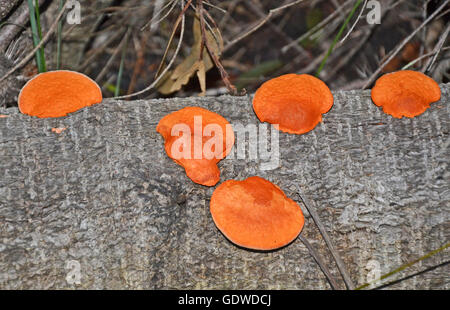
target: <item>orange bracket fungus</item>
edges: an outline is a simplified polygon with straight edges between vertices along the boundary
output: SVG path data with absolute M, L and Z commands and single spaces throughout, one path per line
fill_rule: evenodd
M 100 87 L 91 79 L 85 75 L 77 72 L 60 70 L 42 73 L 32 79 L 24 86 L 19 95 L 18 102 L 19 109 L 22 113 L 41 118 L 61 117 L 85 107 L 102 102 L 102 93 Z
M 242 181 L 228 180 L 218 186 L 211 197 L 210 209 L 213 220 L 220 231 L 231 241 L 239 246 L 256 250 L 273 250 L 284 246 L 295 240 L 302 230 L 304 223 L 304 216 L 298 204 L 287 197 L 281 189 L 267 180 L 255 176 Z
M 440 100 L 441 92 L 438 84 L 431 78 L 420 72 L 408 70 L 403 70 L 392 73 L 385 74 L 377 80 L 375 85 L 372 90 L 371 95 L 374 104 L 382 107 L 384 112 L 396 118 L 402 118 L 403 116 L 411 118 L 422 114 L 432 103 Z
M 254 250 L 268 251 L 278 249 L 287 245 L 298 237 L 306 247 L 323 272 L 333 289 L 339 288 L 336 280 L 319 254 L 309 242 L 300 234 L 304 225 L 304 217 L 300 207 L 296 202 L 288 198 L 280 188 L 267 180 L 260 177 L 254 176 L 242 181 L 228 180 L 218 186 L 213 193 L 210 202 L 210 210 L 214 223 L 227 239 L 239 246 Z M 315 214 L 315 223 L 319 218 Z
M 325 83 L 319 79 L 307 74 L 286 74 L 270 80 L 266 82 L 256 91 L 253 101 L 253 108 L 260 121 L 279 125 L 279 130 L 294 134 L 302 134 L 311 131 L 322 119 L 322 114 L 327 113 L 331 108 L 333 104 L 333 95 Z
M 184 168 L 188 177 L 196 183 L 207 186 L 214 186 L 220 180 L 220 172 L 217 166 L 218 162 L 227 156 L 233 147 L 235 138 L 233 130 L 231 126 L 227 120 L 218 114 L 199 107 L 187 107 L 170 114 L 161 119 L 157 126 L 156 130 L 162 135 L 165 141 L 165 150 L 168 156 Z

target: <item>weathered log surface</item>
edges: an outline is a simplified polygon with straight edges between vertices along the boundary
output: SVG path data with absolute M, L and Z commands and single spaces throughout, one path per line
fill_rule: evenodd
M 123 102 L 107 101 L 64 118 L 42 120 L 22 115 L 15 109 L 0 110 L 6 117 L 0 119 L 0 288 L 96 288 L 265 289 L 326 289 L 330 286 L 305 247 L 299 240 L 278 251 L 260 253 L 239 248 L 228 242 L 216 228 L 209 213 L 209 199 L 214 189 L 192 183 L 185 175 L 184 170 L 165 155 L 162 138 L 155 131 L 156 124 L 167 113 L 191 105 L 205 107 L 224 116 L 233 124 L 259 124 L 251 108 L 250 97 L 216 97 Z M 394 119 L 372 104 L 369 91 L 335 92 L 335 105 L 313 132 L 299 136 L 279 133 L 281 165 L 274 170 L 262 171 L 258 160 L 225 159 L 220 163 L 221 181 L 259 175 L 279 185 L 289 196 L 298 201 L 293 184 L 298 183 L 317 209 L 356 285 L 361 285 L 379 272 L 384 274 L 445 244 L 449 239 L 450 174 L 449 169 L 450 85 L 442 85 L 442 100 L 415 119 Z M 393 288 L 430 289 L 450 289 L 449 269 L 447 265 L 396 284 Z M 325 244 L 311 218 L 307 217 L 303 233 L 319 251 L 337 277 L 338 273 Z M 450 254 L 447 250 L 406 270 L 392 279 L 411 274 L 448 260 Z M 51 128 L 66 128 L 59 135 Z

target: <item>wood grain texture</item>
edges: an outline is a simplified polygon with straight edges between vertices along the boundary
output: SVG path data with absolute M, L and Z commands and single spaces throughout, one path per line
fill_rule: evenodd
M 0 120 L 0 288 L 63 288 L 134 289 L 139 288 L 222 289 L 328 289 L 329 285 L 306 248 L 299 240 L 280 250 L 265 253 L 248 251 L 232 245 L 215 227 L 209 212 L 209 199 L 214 189 L 192 183 L 181 168 L 165 155 L 162 139 L 155 129 L 159 120 L 168 113 L 186 106 L 202 106 L 222 115 L 233 124 L 260 124 L 252 111 L 251 98 L 223 96 L 218 98 L 193 98 L 124 102 L 106 101 L 63 118 L 42 120 L 22 115 L 15 109 L 0 109 L 0 113 L 8 116 Z M 386 273 L 447 243 L 449 239 L 450 176 L 449 169 L 450 85 L 441 85 L 442 99 L 419 117 L 399 120 L 386 115 L 372 103 L 368 91 L 334 92 L 335 105 L 314 131 L 301 136 L 279 133 L 280 165 L 274 170 L 260 170 L 263 161 L 227 159 L 220 162 L 221 180 L 246 178 L 253 175 L 264 177 L 281 187 L 290 198 L 299 201 L 293 184 L 298 183 L 316 209 L 357 286 L 363 284 L 373 275 Z M 431 289 L 450 289 L 449 265 L 394 285 L 390 288 Z M 306 218 L 303 234 L 318 251 L 338 280 L 339 275 L 324 242 L 304 207 Z M 447 250 L 395 276 L 393 280 L 448 260 L 450 254 Z M 73 261 L 80 266 L 79 284 L 69 279 L 74 269 Z M 51 128 L 66 128 L 59 135 Z
M 18 5 L 18 3 L 22 1 L 23 0 L 0 0 L 0 22 L 1 22 L 5 21 L 3 19 L 9 14 L 10 14 L 13 8 Z

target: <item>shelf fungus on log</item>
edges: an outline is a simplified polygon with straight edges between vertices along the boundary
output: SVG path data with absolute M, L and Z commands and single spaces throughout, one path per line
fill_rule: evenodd
M 333 104 L 333 96 L 327 85 L 319 79 L 310 75 L 304 74 L 299 75 L 295 74 L 286 74 L 270 80 L 262 84 L 260 88 L 256 91 L 253 101 L 253 108 L 257 116 L 261 122 L 267 122 L 278 126 L 281 131 L 294 134 L 303 134 L 313 130 L 322 119 L 322 114 L 327 113 L 331 108 Z
M 211 215 L 217 227 L 230 241 L 239 246 L 256 250 L 272 250 L 283 247 L 295 240 L 302 230 L 304 223 L 304 216 L 298 204 L 287 197 L 279 187 L 260 177 L 254 176 L 242 181 L 228 180 L 218 186 L 211 197 L 210 206 Z
M 187 175 L 193 182 L 207 186 L 214 186 L 220 180 L 220 173 L 217 163 L 229 154 L 234 144 L 235 138 L 233 130 L 228 121 L 220 115 L 205 109 L 198 107 L 187 107 L 177 111 L 173 112 L 162 118 L 158 124 L 156 129 L 163 137 L 165 141 L 165 150 L 168 156 L 185 169 Z
M 439 101 L 441 96 L 441 92 L 438 84 L 431 78 L 420 72 L 408 70 L 403 70 L 392 73 L 385 74 L 377 80 L 371 92 L 372 101 L 378 106 L 383 108 L 384 112 L 396 118 L 408 117 L 412 118 L 423 113 L 429 108 L 431 103 Z
M 66 116 L 68 114 L 88 106 L 102 102 L 102 93 L 100 88 L 97 83 L 85 75 L 77 72 L 70 71 L 59 70 L 39 74 L 25 84 L 19 95 L 18 100 L 19 109 L 22 113 L 41 118 L 54 118 Z

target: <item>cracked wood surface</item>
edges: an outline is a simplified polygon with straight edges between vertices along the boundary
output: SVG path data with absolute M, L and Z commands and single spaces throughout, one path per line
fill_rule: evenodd
M 201 106 L 221 114 L 233 124 L 259 124 L 251 106 L 251 98 L 223 96 L 216 98 L 196 98 L 119 102 L 109 100 L 60 119 L 37 119 L 22 115 L 15 109 L 0 109 L 0 143 L 0 288 L 22 288 L 45 289 L 65 288 L 132 289 L 138 288 L 221 289 L 329 289 L 328 283 L 306 248 L 299 240 L 277 251 L 255 252 L 239 248 L 227 241 L 214 225 L 209 212 L 209 199 L 214 189 L 192 183 L 181 168 L 165 155 L 162 138 L 155 130 L 156 124 L 166 114 L 186 106 Z M 280 163 L 275 170 L 261 170 L 262 161 L 227 159 L 220 162 L 221 180 L 242 179 L 254 175 L 264 177 L 281 187 L 289 197 L 299 201 L 294 184 L 298 184 L 316 209 L 357 286 L 378 275 L 384 274 L 447 243 L 449 239 L 450 174 L 449 169 L 449 105 L 450 85 L 441 85 L 442 99 L 419 117 L 399 120 L 386 115 L 372 103 L 368 91 L 334 92 L 335 105 L 314 131 L 302 136 L 279 133 Z M 449 269 L 448 265 L 396 284 L 390 288 L 432 289 L 450 289 Z M 306 218 L 303 234 L 319 252 L 343 287 L 338 271 L 314 223 L 302 205 Z M 449 260 L 448 249 L 394 276 L 391 281 Z

